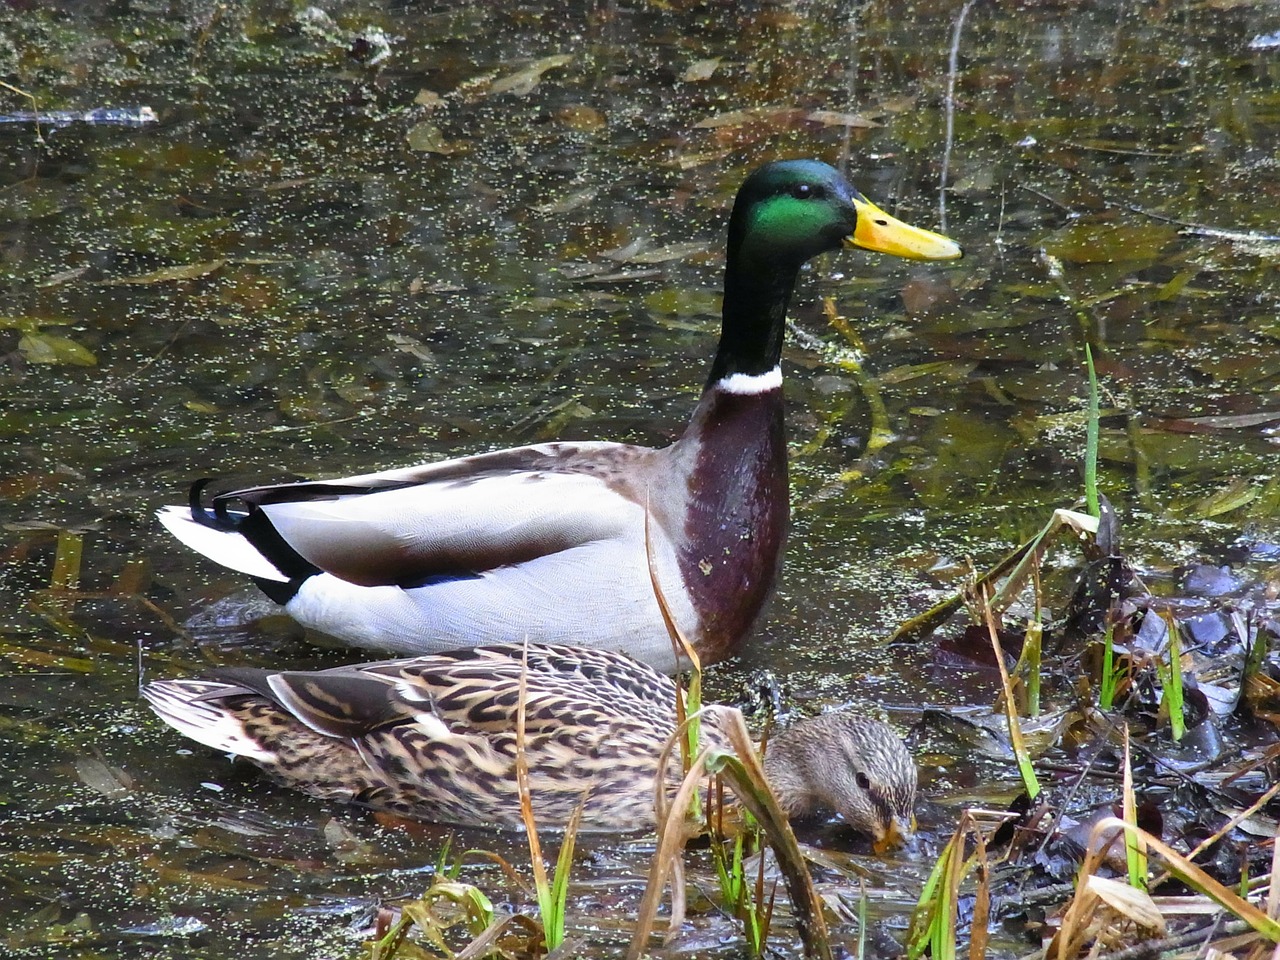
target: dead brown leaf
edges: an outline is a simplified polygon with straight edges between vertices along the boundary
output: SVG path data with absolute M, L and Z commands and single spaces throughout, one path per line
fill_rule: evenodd
M 413 126 L 406 134 L 406 140 L 410 149 L 414 151 L 447 155 L 464 152 L 466 148 L 464 143 L 447 140 L 439 127 L 433 124 L 424 122 Z
M 555 118 L 569 128 L 583 132 L 593 132 L 605 126 L 606 122 L 603 114 L 594 108 L 584 104 L 571 104 L 558 108 L 554 113 Z
M 681 79 L 687 82 L 698 82 L 707 80 L 714 75 L 723 60 L 718 57 L 694 61 L 685 71 Z
M 147 285 L 168 282 L 178 282 L 203 278 L 221 270 L 228 263 L 224 258 L 199 263 L 178 265 L 162 268 L 142 274 L 106 281 L 102 284 L 108 286 L 127 285 Z
M 807 114 L 806 119 L 823 124 L 825 126 L 845 126 L 855 128 L 869 129 L 881 127 L 882 124 L 864 115 L 860 114 L 826 110 L 817 110 Z
M 544 73 L 550 70 L 565 66 L 573 60 L 573 55 L 561 54 L 542 58 L 512 74 L 494 81 L 487 92 L 491 95 L 509 93 L 518 96 L 525 96 L 531 93 L 537 88 Z

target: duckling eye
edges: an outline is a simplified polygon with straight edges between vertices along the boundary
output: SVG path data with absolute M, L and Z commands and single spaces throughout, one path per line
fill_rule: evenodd
M 865 772 L 859 771 L 855 773 L 855 781 L 860 789 L 865 790 L 869 790 L 871 785 L 869 778 Z
M 792 185 L 791 194 L 795 199 L 808 199 L 818 195 L 818 190 L 813 185 L 806 183 Z

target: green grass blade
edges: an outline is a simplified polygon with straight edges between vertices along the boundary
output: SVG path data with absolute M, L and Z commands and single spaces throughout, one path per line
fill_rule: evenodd
M 1118 679 L 1115 669 L 1114 658 L 1114 632 L 1113 625 L 1108 624 L 1104 637 L 1104 646 L 1103 663 L 1100 685 L 1099 708 L 1107 712 L 1113 708 Z
M 585 803 L 579 803 L 568 822 L 560 848 L 551 884 L 547 892 L 547 901 L 542 914 L 545 939 L 549 952 L 564 942 L 566 931 L 566 914 L 569 878 L 572 870 L 572 860 L 578 831 Z M 542 901 L 542 892 L 539 890 L 539 900 Z
M 956 934 L 955 925 L 958 878 L 957 873 L 959 850 L 963 843 L 963 833 L 958 829 L 951 837 L 926 881 L 910 921 L 907 937 L 907 960 L 917 960 L 927 952 L 933 960 L 955 960 Z
M 1148 867 L 1146 849 L 1136 831 L 1126 831 L 1124 835 L 1128 879 L 1130 886 L 1140 890 L 1147 890 Z M 1125 822 L 1137 826 L 1136 799 L 1133 782 L 1130 751 L 1129 730 L 1126 723 L 1123 728 L 1124 761 L 1122 793 L 1122 811 Z
M 1186 731 L 1185 712 L 1185 705 L 1181 664 L 1181 651 L 1180 630 L 1175 620 L 1171 617 L 1166 617 L 1169 640 L 1168 648 L 1169 658 L 1169 669 L 1163 692 L 1167 702 L 1173 740 L 1180 742 Z

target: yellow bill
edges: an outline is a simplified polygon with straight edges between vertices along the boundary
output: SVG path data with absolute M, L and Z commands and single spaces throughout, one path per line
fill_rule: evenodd
M 891 819 L 885 830 L 884 835 L 874 840 L 873 845 L 873 851 L 878 854 L 882 854 L 888 851 L 905 845 L 915 833 L 917 825 L 914 813 L 907 819 L 896 817 Z
M 845 246 L 862 248 L 909 259 L 930 260 L 948 260 L 962 258 L 963 252 L 959 245 L 943 235 L 910 225 L 891 216 L 863 197 L 855 196 L 853 201 L 857 214 L 857 224 L 853 235 L 844 241 Z

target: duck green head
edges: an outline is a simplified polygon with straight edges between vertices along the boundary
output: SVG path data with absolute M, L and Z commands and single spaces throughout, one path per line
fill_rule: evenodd
M 876 207 L 831 166 L 816 160 L 792 160 L 769 163 L 752 172 L 739 190 L 729 224 L 729 259 L 746 265 L 769 263 L 795 267 L 820 253 L 849 245 L 912 259 L 947 260 L 961 257 L 961 247 L 944 236 L 906 224 Z
M 831 166 L 816 160 L 792 160 L 769 163 L 750 174 L 740 189 L 730 218 L 720 342 L 707 384 L 708 388 L 720 382 L 739 384 L 725 379 L 740 374 L 753 378 L 779 367 L 787 308 L 801 264 L 820 253 L 850 245 L 913 259 L 948 260 L 962 256 L 961 248 L 948 238 L 898 221 L 871 203 Z

